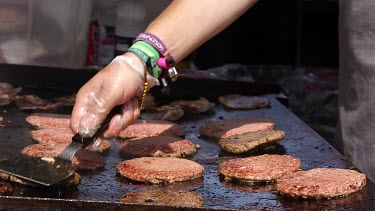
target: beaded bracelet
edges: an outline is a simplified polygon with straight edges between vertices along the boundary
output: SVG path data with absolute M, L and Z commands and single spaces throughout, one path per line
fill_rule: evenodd
M 144 85 L 143 90 L 141 96 L 138 101 L 139 101 L 139 108 L 141 109 L 144 103 L 145 97 L 147 92 L 148 84 L 149 84 L 147 80 L 147 67 L 145 63 L 144 63 L 142 58 L 138 56 L 139 55 L 135 53 L 142 64 L 144 68 Z M 134 51 L 128 50 L 130 52 L 134 53 Z

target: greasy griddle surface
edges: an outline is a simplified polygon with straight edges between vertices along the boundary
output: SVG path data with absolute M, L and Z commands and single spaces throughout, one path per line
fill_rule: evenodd
M 362 191 L 343 198 L 330 200 L 297 200 L 281 197 L 276 194 L 272 185 L 248 186 L 230 183 L 222 181 L 218 174 L 218 165 L 221 161 L 236 157 L 241 157 L 222 152 L 216 141 L 203 139 L 199 135 L 199 127 L 204 123 L 210 120 L 226 119 L 249 116 L 268 117 L 275 120 L 277 129 L 285 131 L 286 136 L 272 149 L 258 153 L 268 153 L 285 154 L 297 157 L 302 160 L 302 169 L 305 170 L 317 167 L 328 167 L 347 168 L 351 165 L 346 162 L 338 152 L 294 115 L 271 95 L 265 95 L 271 100 L 272 108 L 259 109 L 250 111 L 240 111 L 226 110 L 218 103 L 214 111 L 201 115 L 189 115 L 177 122 L 183 126 L 187 133 L 186 138 L 201 146 L 197 154 L 189 158 L 203 165 L 205 169 L 203 178 L 189 182 L 177 183 L 163 186 L 164 188 L 177 189 L 183 189 L 197 192 L 203 196 L 205 201 L 203 209 L 264 209 L 268 210 L 315 209 L 331 209 L 344 210 L 348 209 L 361 210 L 373 207 L 373 184 L 368 179 L 368 184 Z M 24 206 L 38 206 L 42 202 L 65 206 L 84 206 L 84 204 L 96 204 L 106 206 L 118 206 L 121 197 L 125 192 L 143 190 L 149 188 L 157 188 L 157 186 L 129 183 L 116 175 L 116 166 L 122 159 L 118 154 L 119 140 L 112 140 L 112 149 L 103 155 L 106 161 L 105 169 L 79 172 L 83 178 L 77 189 L 69 190 L 50 190 L 34 189 L 15 185 L 15 193 L 10 197 L 0 197 L 0 207 L 13 207 L 22 206 L 23 202 L 27 202 Z M 25 121 L 27 113 L 21 112 L 11 105 L 3 108 L 6 112 L 1 111 L 0 116 L 4 117 L 3 123 L 7 127 L 0 127 L 0 160 L 17 154 L 26 146 L 33 143 L 28 132 Z M 139 205 L 130 205 L 134 207 Z

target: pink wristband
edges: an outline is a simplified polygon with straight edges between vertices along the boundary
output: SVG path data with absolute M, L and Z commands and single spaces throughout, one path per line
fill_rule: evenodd
M 141 32 L 137 37 L 134 42 L 140 41 L 144 41 L 148 43 L 154 47 L 161 55 L 163 57 L 172 57 L 170 53 L 168 51 L 166 47 L 158 37 L 153 34 L 146 32 Z

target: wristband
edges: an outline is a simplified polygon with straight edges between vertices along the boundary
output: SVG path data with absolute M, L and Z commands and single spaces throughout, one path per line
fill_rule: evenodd
M 127 51 L 131 52 L 137 55 L 144 63 L 144 64 L 148 64 L 147 63 L 150 57 L 144 53 L 144 52 L 137 48 L 134 48 L 130 47 Z
M 151 75 L 161 80 L 163 86 L 162 91 L 164 93 L 169 93 L 169 89 L 167 79 L 169 78 L 171 81 L 175 81 L 177 79 L 178 75 L 177 71 L 175 67 L 175 60 L 171 55 L 162 41 L 158 37 L 151 33 L 145 32 L 141 32 L 134 41 L 134 47 L 139 49 L 149 56 L 148 62 L 148 66 L 151 67 Z
M 151 58 L 154 58 L 156 62 L 158 60 L 160 56 L 158 52 L 159 51 L 156 51 L 154 47 L 151 45 L 145 42 L 141 41 L 137 42 L 136 42 L 130 47 L 132 48 L 136 48 L 142 51 L 148 56 Z
M 145 42 L 141 41 L 135 43 L 127 50 L 131 52 L 132 52 L 138 56 L 149 68 L 149 73 L 156 78 L 158 78 L 163 74 L 163 70 L 157 65 L 157 61 L 159 58 L 159 53 L 149 44 Z
M 137 37 L 134 42 L 141 41 L 147 42 L 148 43 L 154 47 L 162 56 L 163 57 L 171 57 L 171 55 L 164 44 L 163 43 L 158 37 L 151 33 L 147 32 L 141 32 Z

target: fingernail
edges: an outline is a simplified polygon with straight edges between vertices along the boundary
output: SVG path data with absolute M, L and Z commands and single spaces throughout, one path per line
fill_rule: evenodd
M 121 117 L 122 116 L 117 116 L 115 120 L 115 126 L 117 130 L 121 130 L 123 126 L 124 122 Z

